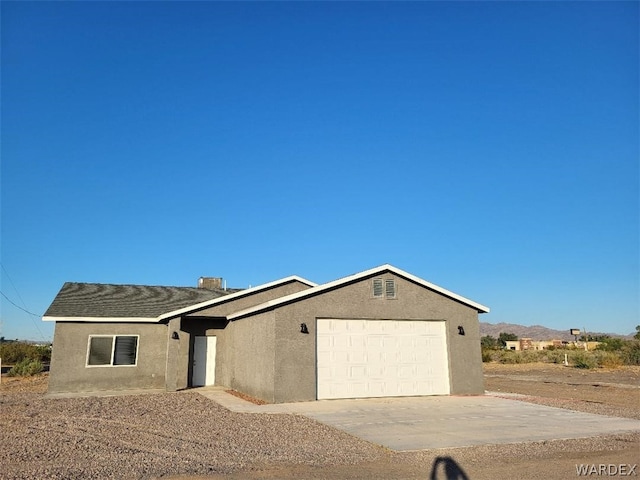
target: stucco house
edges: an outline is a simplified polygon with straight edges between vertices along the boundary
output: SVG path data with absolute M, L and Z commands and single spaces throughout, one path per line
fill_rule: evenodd
M 49 383 L 49 393 L 144 389 L 173 391 L 203 385 L 222 385 L 272 403 L 341 398 L 462 394 L 483 394 L 483 384 L 478 314 L 488 312 L 488 308 L 395 267 L 385 265 L 319 285 L 296 275 L 245 290 L 226 289 L 220 279 L 200 278 L 199 288 L 77 283 L 65 283 L 42 319 L 56 322 Z

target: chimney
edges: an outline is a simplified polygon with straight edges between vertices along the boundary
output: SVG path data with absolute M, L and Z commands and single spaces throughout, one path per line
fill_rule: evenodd
M 214 290 L 215 289 L 222 289 L 223 278 L 219 277 L 200 277 L 198 281 L 198 288 Z

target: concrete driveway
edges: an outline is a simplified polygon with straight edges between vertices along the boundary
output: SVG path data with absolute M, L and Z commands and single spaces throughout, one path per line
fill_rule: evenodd
M 397 451 L 403 451 L 562 439 L 587 437 L 640 430 L 640 421 L 626 418 L 609 417 L 538 405 L 489 395 L 479 396 L 449 396 L 335 400 L 256 406 L 215 388 L 197 389 L 202 394 L 220 403 L 231 410 L 255 413 L 289 413 L 300 414 L 339 429 L 366 440 Z

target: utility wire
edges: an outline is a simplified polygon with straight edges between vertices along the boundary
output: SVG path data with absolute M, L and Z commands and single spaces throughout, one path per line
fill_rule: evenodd
M 11 277 L 6 269 L 2 263 L 0 261 L 0 267 L 1 267 L 10 283 L 18 297 L 24 308 L 27 308 L 27 306 L 16 287 L 11 278 Z
M 24 308 L 20 306 L 15 303 L 6 295 L 0 290 L 0 294 L 11 304 L 20 310 L 28 314 L 33 317 L 41 318 L 43 316 L 34 313 L 28 310 L 26 304 L 22 298 L 20 294 L 12 280 L 8 272 L 2 263 L 0 261 L 0 266 L 14 289 L 18 297 L 24 306 Z M 41 339 L 46 341 L 46 339 L 39 327 L 32 317 L 30 321 L 32 321 L 35 328 L 39 334 Z
M 1 295 L 11 304 L 17 308 L 28 314 L 38 318 L 42 318 L 42 315 L 36 314 L 27 310 L 26 309 L 21 307 L 15 303 L 1 291 L 0 290 L 0 295 Z

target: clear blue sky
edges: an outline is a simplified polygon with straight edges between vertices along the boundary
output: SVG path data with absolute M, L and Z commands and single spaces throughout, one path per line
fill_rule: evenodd
M 1 293 L 2 337 L 50 340 L 54 327 L 8 303 L 42 315 L 65 281 L 195 286 L 199 276 L 223 276 L 232 287 L 247 287 L 294 274 L 322 283 L 387 262 L 493 309 L 480 320 L 628 334 L 639 320 L 639 4 L 635 2 L 319 2 L 315 3 L 119 2 L 2 2 Z

